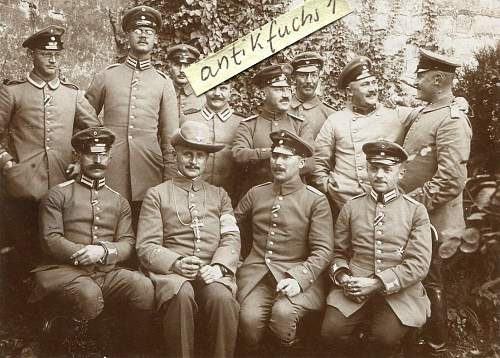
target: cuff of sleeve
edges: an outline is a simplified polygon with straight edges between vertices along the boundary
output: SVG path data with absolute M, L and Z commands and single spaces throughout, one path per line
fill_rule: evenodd
M 346 267 L 342 267 L 333 272 L 333 270 L 330 274 L 330 277 L 333 283 L 338 286 L 341 286 L 340 282 L 337 279 L 338 275 L 341 273 L 345 273 L 349 275 L 350 276 L 352 276 L 352 272 L 347 268 Z
M 398 292 L 401 288 L 400 282 L 397 276 L 393 270 L 391 269 L 387 269 L 375 275 L 382 281 L 382 282 L 384 286 L 384 293 L 388 295 Z
M 305 266 L 299 265 L 285 272 L 287 274 L 291 277 L 297 281 L 303 292 L 309 288 L 314 282 L 313 276 L 312 274 Z
M 258 152 L 258 157 L 261 159 L 267 159 L 271 157 L 271 149 L 269 148 L 260 148 Z
M 5 164 L 11 160 L 13 160 L 13 157 L 7 152 L 5 151 L 0 154 L 0 169 L 4 167 Z
M 117 263 L 118 259 L 118 252 L 114 244 L 113 244 L 109 242 L 102 241 L 98 242 L 98 244 L 103 247 L 106 252 L 104 257 L 100 260 L 100 263 L 107 265 L 112 265 Z

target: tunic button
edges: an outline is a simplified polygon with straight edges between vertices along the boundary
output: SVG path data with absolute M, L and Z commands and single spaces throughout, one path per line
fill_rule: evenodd
M 363 170 L 363 167 L 362 166 L 358 166 L 358 170 L 361 170 L 359 171 Z
M 273 223 L 272 226 L 275 227 L 278 225 L 275 223 Z
M 135 127 L 132 125 L 130 125 L 129 128 L 131 128 L 131 129 Z
M 312 283 L 313 283 L 313 279 L 310 279 L 309 282 Z
M 278 214 L 273 214 L 273 217 L 277 218 L 278 216 Z
M 376 225 L 381 226 L 383 225 L 383 222 L 380 222 Z
M 96 216 L 96 220 L 100 220 L 100 217 L 98 216 Z
M 270 263 L 272 261 L 268 258 L 265 259 L 266 263 Z
M 273 246 L 274 244 L 273 240 L 272 242 L 271 240 L 269 243 L 270 246 Z
M 377 240 L 376 243 L 377 245 L 381 245 L 383 243 L 381 241 Z
M 132 115 L 131 114 L 130 119 L 134 119 L 135 117 L 136 116 Z
M 46 138 L 46 141 L 49 142 L 50 142 L 50 138 Z
M 193 210 L 193 215 L 198 215 L 198 210 Z
M 136 97 L 137 96 L 132 96 L 132 100 L 133 98 L 135 101 Z
M 273 251 L 269 250 L 268 253 L 270 255 L 274 254 L 273 253 Z
M 94 235 L 93 238 L 96 239 L 99 237 L 96 235 Z
M 133 139 L 133 137 L 132 136 L 128 136 L 129 139 Z
M 200 252 L 200 248 L 197 248 L 196 251 L 199 252 Z
M 383 252 L 381 250 L 377 250 L 377 254 L 381 254 Z
M 190 196 L 191 197 L 195 197 L 195 194 L 191 193 Z
M 379 273 L 382 271 L 379 269 L 377 269 L 376 272 Z
M 357 133 L 357 130 L 355 129 L 351 132 L 356 133 Z
M 199 243 L 202 241 L 199 239 L 197 239 L 196 242 Z
M 134 109 L 137 107 L 134 105 L 132 105 L 131 108 Z
M 270 235 L 274 236 L 275 234 L 276 233 L 272 231 L 271 230 Z
M 48 146 L 46 146 L 46 150 L 50 150 L 50 147 Z
M 380 259 L 377 259 L 376 261 L 379 265 L 382 261 Z
M 280 196 L 279 195 L 278 200 L 282 201 L 284 199 L 282 198 L 284 197 Z
M 377 233 L 377 235 L 382 235 L 382 231 L 378 230 Z
M 50 132 L 52 130 L 49 128 L 48 127 L 47 132 Z
M 274 122 L 274 126 L 278 126 L 278 123 L 276 122 Z
M 98 228 L 98 226 L 94 226 L 94 230 L 97 230 Z
M 383 208 L 385 206 L 381 203 L 378 204 L 379 208 Z
M 303 269 L 302 271 L 304 274 L 308 273 L 308 270 L 307 269 Z

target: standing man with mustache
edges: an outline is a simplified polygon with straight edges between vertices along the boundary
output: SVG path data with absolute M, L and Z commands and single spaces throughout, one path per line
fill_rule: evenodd
M 296 134 L 311 145 L 313 141 L 309 125 L 304 119 L 288 112 L 291 100 L 291 90 L 289 81 L 292 68 L 287 64 L 276 64 L 264 68 L 256 74 L 253 80 L 256 86 L 264 92 L 264 100 L 258 114 L 245 119 L 240 124 L 235 135 L 232 148 L 234 160 L 241 166 L 243 174 L 240 178 L 240 197 L 254 186 L 273 179 L 269 168 L 269 160 L 271 156 L 271 148 L 272 142 L 269 136 L 271 132 L 284 129 Z M 312 167 L 307 165 L 303 173 L 309 172 Z
M 328 116 L 335 111 L 322 101 L 318 96 L 316 92 L 318 88 L 320 80 L 320 75 L 324 62 L 320 55 L 315 52 L 303 52 L 296 56 L 291 63 L 293 70 L 292 75 L 295 82 L 296 89 L 296 93 L 292 96 L 290 112 L 302 118 L 309 123 L 312 132 L 313 138 L 316 138 L 324 122 Z
M 233 357 L 236 341 L 239 305 L 234 297 L 236 289 L 235 275 L 240 253 L 240 236 L 229 197 L 223 188 L 213 186 L 202 179 L 209 153 L 220 151 L 225 145 L 212 142 L 208 126 L 204 122 L 186 121 L 177 131 L 172 140 L 176 153 L 178 176 L 148 190 L 143 203 L 139 221 L 137 247 L 140 263 L 155 285 L 156 306 L 161 315 L 168 357 L 193 357 L 194 349 L 195 324 L 202 325 L 200 331 L 204 333 L 204 356 L 215 357 Z
M 406 107 L 386 108 L 378 102 L 378 81 L 371 71 L 372 65 L 371 61 L 365 57 L 358 57 L 345 66 L 339 77 L 337 84 L 338 88 L 346 91 L 349 101 L 345 109 L 334 113 L 328 117 L 316 138 L 315 145 L 315 167 L 312 175 L 314 184 L 319 190 L 328 195 L 334 205 L 333 209 L 335 217 L 347 200 L 364 192 L 369 187 L 369 183 L 366 169 L 366 157 L 362 150 L 362 145 L 369 141 L 383 138 L 401 144 L 403 140 L 405 124 L 412 109 Z
M 200 53 L 195 47 L 185 44 L 179 44 L 169 48 L 167 51 L 168 69 L 169 74 L 174 83 L 175 89 L 177 96 L 177 106 L 179 119 L 183 117 L 186 111 L 201 109 L 205 102 L 205 95 L 196 96 L 184 72 L 184 69 L 191 64 L 199 59 Z
M 110 149 L 115 139 L 114 135 L 109 129 L 102 127 L 94 127 L 76 133 L 70 141 L 79 157 L 81 172 L 77 179 L 68 181 L 52 188 L 42 202 L 40 208 L 40 218 L 42 238 L 42 246 L 46 255 L 45 265 L 40 266 L 33 270 L 35 285 L 31 300 L 38 301 L 45 298 L 57 306 L 68 319 L 73 319 L 81 323 L 94 319 L 101 314 L 105 305 L 122 310 L 121 314 L 130 324 L 123 330 L 128 333 L 125 347 L 134 349 L 134 353 L 140 353 L 147 348 L 149 320 L 154 301 L 152 282 L 140 272 L 120 268 L 119 263 L 128 259 L 134 252 L 135 238 L 132 226 L 130 205 L 124 197 L 106 185 L 106 171 L 110 161 Z M 51 319 L 46 326 L 51 327 L 61 320 L 60 315 Z M 60 345 L 61 337 L 53 337 Z
M 147 189 L 171 177 L 176 172 L 173 151 L 170 141 L 174 131 L 179 125 L 174 87 L 168 76 L 154 68 L 151 62 L 151 53 L 157 40 L 157 32 L 161 29 L 162 20 L 160 12 L 147 6 L 137 6 L 127 11 L 122 20 L 122 28 L 127 35 L 130 48 L 125 62 L 121 64 L 113 64 L 95 76 L 86 95 L 98 113 L 104 110 L 104 124 L 115 132 L 117 137 L 113 152 L 113 161 L 110 165 L 107 178 L 110 186 L 131 202 L 133 223 L 135 229 L 142 200 Z
M 40 257 L 40 249 L 38 241 L 38 211 L 39 201 L 51 187 L 65 181 L 75 173 L 76 169 L 72 162 L 71 136 L 79 129 L 102 125 L 95 112 L 76 85 L 60 79 L 60 67 L 63 50 L 62 36 L 65 31 L 63 27 L 52 25 L 33 34 L 23 42 L 22 46 L 26 48 L 28 56 L 33 62 L 33 69 L 24 80 L 6 81 L 0 88 L 0 168 L 6 197 L 1 206 L 5 216 L 2 220 L 8 237 L 13 241 L 18 257 L 13 269 L 13 275 L 25 275 L 37 262 Z M 21 282 L 23 276 L 17 276 L 14 281 Z
M 240 226 L 247 220 L 252 227 L 253 240 L 252 249 L 237 272 L 238 293 L 237 298 L 241 305 L 240 316 L 240 337 L 248 354 L 257 356 L 257 351 L 268 327 L 281 347 L 289 349 L 297 343 L 297 327 L 301 319 L 311 310 L 322 310 L 325 296 L 326 283 L 322 274 L 330 262 L 333 245 L 333 223 L 330 208 L 326 196 L 317 190 L 304 184 L 301 180 L 299 172 L 305 166 L 305 158 L 313 156 L 313 149 L 311 145 L 294 133 L 284 129 L 270 133 L 272 143 L 270 163 L 273 182 L 259 185 L 250 189 L 237 206 L 235 213 Z
M 447 339 L 447 311 L 441 272 L 441 260 L 438 253 L 438 246 L 451 236 L 461 237 L 465 228 L 465 223 L 463 214 L 462 195 L 467 177 L 467 162 L 469 158 L 472 130 L 468 117 L 456 102 L 451 89 L 456 69 L 460 64 L 445 56 L 421 49 L 419 63 L 417 69 L 417 98 L 428 103 L 425 107 L 420 108 L 407 133 L 403 146 L 411 157 L 405 164 L 406 172 L 400 183 L 401 188 L 410 196 L 424 204 L 428 211 L 432 225 L 436 227 L 438 242 L 434 242 L 433 259 L 429 276 L 424 283 L 432 304 L 432 313 L 426 336 L 427 345 L 432 354 L 445 354 Z
M 234 136 L 239 124 L 245 117 L 233 111 L 228 102 L 230 98 L 232 87 L 230 82 L 224 82 L 205 93 L 206 103 L 201 109 L 193 109 L 187 110 L 180 120 L 182 125 L 185 121 L 196 121 L 204 123 L 208 125 L 210 129 L 210 137 L 213 142 L 225 144 L 225 148 L 218 152 L 210 154 L 206 165 L 206 169 L 203 174 L 203 179 L 209 183 L 216 186 L 222 186 L 230 196 L 234 205 L 237 204 L 235 188 L 238 184 L 237 177 L 234 167 L 231 149 Z

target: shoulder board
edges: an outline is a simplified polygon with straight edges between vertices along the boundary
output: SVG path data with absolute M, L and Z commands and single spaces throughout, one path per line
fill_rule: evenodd
M 274 183 L 272 182 L 264 182 L 266 183 L 259 184 L 254 186 L 253 188 L 255 188 L 265 186 L 272 184 Z
M 3 84 L 9 86 L 13 85 L 20 84 L 27 82 L 27 79 L 20 80 L 16 80 L 4 79 L 3 82 Z
M 75 180 L 73 179 L 71 180 L 69 180 L 65 182 L 58 184 L 57 187 L 61 187 L 59 188 L 65 187 L 75 182 Z
M 360 194 L 355 196 L 350 199 L 353 200 L 359 198 L 364 197 L 368 194 L 366 193 L 362 193 Z
M 324 194 L 320 191 L 317 189 L 309 185 L 306 185 L 306 188 L 310 191 L 320 196 L 324 196 Z
M 413 198 L 405 194 L 401 195 L 408 201 L 412 203 L 417 205 L 420 204 L 422 204 Z
M 167 80 L 170 80 L 170 77 L 168 75 L 161 71 L 157 69 L 156 68 L 156 72 L 162 77 Z
M 253 115 L 242 120 L 244 122 L 250 121 L 257 118 L 257 117 L 260 115 L 257 114 Z
M 112 64 L 106 67 L 105 70 L 108 70 L 116 67 L 122 64 L 120 63 L 115 63 L 113 64 Z
M 466 114 L 465 113 L 458 105 L 454 104 L 453 103 L 450 107 L 450 117 L 456 119 L 462 117 Z
M 247 116 L 242 113 L 235 111 L 233 111 L 232 115 L 238 116 L 244 118 Z
M 199 108 L 190 108 L 184 111 L 183 112 L 184 115 L 187 115 L 196 113 L 201 112 L 201 109 Z
M 79 87 L 77 85 L 70 82 L 65 81 L 61 80 L 60 79 L 61 84 L 67 87 L 74 89 L 78 91 L 79 89 Z
M 298 120 L 302 122 L 304 121 L 304 118 L 303 118 L 291 113 L 288 113 L 288 115 L 294 119 Z
M 334 111 L 336 110 L 334 107 L 325 101 L 321 101 L 323 105 L 324 105 L 330 109 Z
M 110 187 L 107 185 L 104 186 L 112 192 L 118 195 L 119 196 L 121 196 L 121 194 L 114 190 Z

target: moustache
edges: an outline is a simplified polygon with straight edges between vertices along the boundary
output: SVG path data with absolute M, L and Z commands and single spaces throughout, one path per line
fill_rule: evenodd
M 88 167 L 90 168 L 88 169 L 92 170 L 99 169 L 103 169 L 103 170 L 107 168 L 105 165 L 99 164 L 94 164 Z
M 277 166 L 273 166 L 272 169 L 274 171 L 281 172 L 285 172 L 286 170 L 285 168 Z
M 196 170 L 200 169 L 200 167 L 196 165 L 188 165 L 184 167 L 187 169 L 196 169 Z

